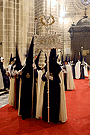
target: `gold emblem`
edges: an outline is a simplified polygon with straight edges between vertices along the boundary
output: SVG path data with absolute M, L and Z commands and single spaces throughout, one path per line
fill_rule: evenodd
M 51 14 L 50 17 L 52 20 L 52 22 L 50 23 L 46 23 L 43 21 L 44 17 L 43 14 L 40 19 L 42 24 L 46 26 L 51 25 L 55 22 L 55 20 L 53 16 Z
M 30 74 L 28 72 L 26 75 L 26 78 L 30 78 Z

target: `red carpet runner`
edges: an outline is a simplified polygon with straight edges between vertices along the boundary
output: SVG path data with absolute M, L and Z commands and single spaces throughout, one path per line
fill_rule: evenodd
M 0 109 L 0 135 L 90 135 L 90 90 L 88 78 L 84 79 L 86 80 L 74 80 L 75 82 L 75 86 L 76 88 L 72 91 L 66 91 L 66 96 L 67 112 L 67 116 L 68 118 L 66 123 L 64 124 L 60 123 L 56 124 L 50 122 L 50 124 L 47 123 L 42 120 L 30 119 L 22 120 L 22 119 L 18 114 L 17 110 L 15 110 L 12 106 L 8 105 L 5 106 Z

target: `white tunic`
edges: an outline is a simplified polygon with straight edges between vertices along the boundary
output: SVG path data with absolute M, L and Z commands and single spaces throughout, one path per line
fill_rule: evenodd
M 66 64 L 67 77 L 67 90 L 73 90 L 75 87 L 73 77 L 72 68 L 70 64 L 68 64 L 67 66 Z
M 8 100 L 9 105 L 13 105 L 14 107 L 14 102 L 15 96 L 14 98 L 15 88 L 15 78 L 11 78 L 10 87 Z
M 87 67 L 87 63 L 85 63 L 84 70 L 84 76 L 87 77 L 88 77 L 88 72 Z
M 80 63 L 82 62 L 78 61 L 75 66 L 75 78 L 78 79 L 80 78 Z
M 60 103 L 60 108 L 59 117 L 59 121 L 64 122 L 62 123 L 66 122 L 67 118 L 67 114 L 66 103 L 65 91 L 64 82 L 64 73 L 62 71 L 59 73 L 59 77 L 61 81 L 60 85 L 61 93 L 60 100 L 61 98 Z
M 36 118 L 39 119 L 39 117 L 42 117 L 42 112 L 43 102 L 43 98 L 44 88 L 45 82 L 43 82 L 41 78 L 43 73 L 42 70 L 39 70 L 38 73 L 38 79 L 36 87 L 36 91 L 37 95 L 36 93 L 37 97 L 36 110 Z
M 10 88 L 9 93 L 8 102 L 9 104 L 14 106 L 14 104 L 15 96 L 14 98 L 15 92 L 15 79 L 14 75 L 15 77 L 14 68 L 12 71 L 13 78 L 11 78 L 10 84 Z

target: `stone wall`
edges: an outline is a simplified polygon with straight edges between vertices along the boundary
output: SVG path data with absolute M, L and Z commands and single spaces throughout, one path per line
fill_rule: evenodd
M 3 40 L 3 0 L 0 0 L 0 57 L 3 56 L 3 42 L 2 44 Z
M 60 33 L 61 35 L 61 49 L 62 47 L 61 51 L 64 55 L 68 55 L 66 54 L 69 53 L 67 50 L 70 50 L 70 56 L 72 54 L 71 51 L 71 44 L 70 33 L 68 31 L 71 26 L 73 23 L 73 21 L 75 25 L 78 21 L 80 19 L 84 16 L 84 9 L 86 6 L 83 5 L 80 0 L 76 1 L 78 0 L 53 0 L 55 1 L 47 0 L 35 0 L 35 8 L 36 6 L 35 16 L 39 18 L 39 20 L 42 14 L 46 16 L 53 15 L 55 19 L 55 23 L 51 26 L 50 30 L 51 31 L 49 32 L 54 34 L 56 31 L 56 33 Z M 39 22 L 37 26 L 37 34 L 46 34 L 46 32 L 45 27 L 40 23 L 40 19 Z M 89 18 L 90 16 L 90 4 L 87 6 L 88 10 L 87 8 L 87 14 Z
M 81 0 L 36 0 L 0 0 L 0 42 L 2 42 L 2 45 L 0 45 L 0 56 L 3 56 L 5 60 L 4 65 L 7 66 L 8 64 L 11 53 L 15 56 L 15 52 L 16 44 L 17 44 L 20 56 L 22 63 L 23 65 L 24 60 L 24 56 L 29 48 L 31 40 L 32 37 L 35 31 L 34 30 L 34 18 L 36 17 L 39 19 L 36 28 L 37 28 L 36 33 L 39 34 L 43 34 L 43 35 L 47 34 L 45 27 L 45 26 L 42 25 L 40 21 L 40 18 L 42 15 L 49 16 L 50 14 L 54 16 L 55 20 L 55 22 L 50 28 L 49 32 L 53 34 L 56 33 L 58 34 L 59 32 L 61 35 L 61 53 L 63 53 L 65 55 L 70 52 L 66 51 L 71 49 L 71 43 L 70 34 L 68 31 L 74 21 L 75 25 L 84 15 L 84 5 L 80 4 L 81 2 Z M 90 19 L 90 3 L 87 7 L 87 14 Z M 36 52 L 38 55 L 39 50 Z M 43 57 L 45 53 L 45 51 L 44 50 Z M 34 14 L 35 12 L 35 16 Z
M 81 2 L 81 0 L 63 0 L 63 1 L 61 0 L 59 4 L 60 4 L 60 8 L 61 8 L 63 4 L 65 11 L 65 12 L 64 16 L 61 16 L 60 14 L 60 19 L 61 17 L 63 21 L 58 22 L 60 23 L 60 28 L 64 27 L 63 28 L 62 37 L 64 48 L 64 54 L 66 55 L 65 49 L 66 50 L 68 48 L 70 48 L 71 51 L 71 44 L 70 33 L 68 31 L 71 26 L 73 23 L 73 21 L 75 25 L 76 25 L 78 21 L 82 18 L 83 18 L 85 10 L 84 11 L 85 7 L 87 7 L 87 11 L 86 11 L 89 18 L 90 18 L 90 3 L 88 6 L 84 6 Z M 69 55 L 72 55 L 72 51 L 71 54 Z
M 1 32 L 2 38 L 0 35 L 0 43 L 1 41 L 3 42 L 2 45 L 3 47 L 2 54 L 5 60 L 4 64 L 5 68 L 8 64 L 10 58 L 11 52 L 13 56 L 13 58 L 16 54 L 16 50 L 15 52 L 16 47 L 16 43 L 17 44 L 21 61 L 22 61 L 22 65 L 23 64 L 25 56 L 24 55 L 26 54 L 27 50 L 28 49 L 30 45 L 31 39 L 34 33 L 34 0 L 5 0 L 0 4 L 1 6 L 3 2 L 3 6 L 1 7 L 3 10 L 2 12 L 0 9 L 0 15 L 2 19 L 0 27 L 2 28 L 2 34 Z

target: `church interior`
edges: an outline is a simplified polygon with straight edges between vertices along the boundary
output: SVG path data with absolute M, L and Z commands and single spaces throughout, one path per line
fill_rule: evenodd
M 83 53 L 84 57 L 87 56 L 87 60 L 89 63 L 90 59 L 89 60 L 90 52 L 90 44 L 89 46 L 90 38 L 90 7 L 89 0 L 38 0 L 10 0 L 1 0 L 0 3 L 0 57 L 4 57 L 4 66 L 7 67 L 11 53 L 12 53 L 13 57 L 15 57 L 15 48 L 17 44 L 18 48 L 18 49 L 21 61 L 23 63 L 25 58 L 24 56 L 29 48 L 32 37 L 35 33 L 38 35 L 46 35 L 47 33 L 45 27 L 46 26 L 41 23 L 41 18 L 43 14 L 45 17 L 49 17 L 51 14 L 54 18 L 55 22 L 51 25 L 50 24 L 49 34 L 61 34 L 60 44 L 61 50 L 62 51 L 58 51 L 59 55 L 63 54 L 64 56 L 68 54 L 72 58 L 74 54 L 78 57 L 79 52 L 83 49 Z M 39 52 L 37 48 L 36 54 Z M 42 58 L 39 59 L 43 59 L 45 57 L 42 57 Z M 42 56 L 43 56 L 44 50 L 42 54 Z M 35 22 L 35 18 L 37 18 L 36 20 Z
M 90 135 L 90 0 L 0 0 L 0 128 L 1 126 L 0 133 L 2 135 L 44 135 Z

